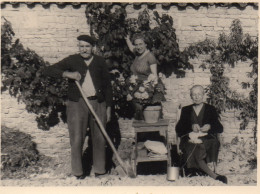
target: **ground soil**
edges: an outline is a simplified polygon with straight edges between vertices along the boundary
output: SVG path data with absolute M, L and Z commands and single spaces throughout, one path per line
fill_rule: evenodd
M 31 174 L 28 178 L 12 179 L 5 179 L 1 180 L 1 185 L 4 186 L 58 186 L 248 186 L 257 185 L 257 173 L 256 169 L 252 170 L 249 167 L 242 169 L 244 171 L 235 171 L 231 169 L 232 164 L 228 164 L 224 162 L 219 163 L 217 170 L 218 174 L 226 175 L 228 179 L 228 185 L 224 184 L 207 176 L 179 177 L 179 179 L 175 181 L 167 181 L 167 174 L 165 171 L 160 173 L 151 175 L 147 174 L 138 174 L 136 178 L 130 178 L 126 176 L 124 177 L 117 175 L 116 171 L 112 169 L 111 173 L 104 177 L 100 178 L 96 178 L 91 174 L 83 180 L 78 180 L 74 177 L 68 172 L 69 166 L 61 162 L 54 161 L 53 165 L 43 167 L 43 173 L 39 174 Z
M 174 181 L 167 181 L 167 163 L 159 163 L 139 164 L 139 170 L 137 170 L 138 174 L 136 178 L 132 178 L 125 176 L 119 176 L 115 168 L 119 163 L 113 158 L 110 159 L 115 164 L 110 166 L 110 172 L 107 176 L 100 178 L 93 177 L 93 172 L 90 171 L 90 175 L 83 180 L 78 180 L 70 174 L 70 153 L 65 152 L 63 156 L 58 154 L 55 158 L 53 157 L 41 156 L 39 162 L 33 166 L 28 167 L 29 169 L 24 168 L 21 172 L 19 171 L 9 174 L 4 174 L 2 170 L 1 179 L 1 186 L 20 186 L 24 187 L 37 186 L 257 186 L 257 177 L 256 160 L 253 165 L 248 162 L 251 151 L 249 148 L 253 146 L 248 143 L 249 147 L 244 144 L 240 150 L 239 140 L 231 143 L 222 145 L 219 155 L 219 162 L 216 171 L 218 174 L 225 175 L 228 180 L 228 185 L 224 184 L 207 176 L 198 176 L 186 177 L 180 176 L 178 180 Z M 129 153 L 121 149 L 120 154 L 124 159 L 128 157 Z M 128 145 L 126 150 L 130 150 Z M 122 153 L 128 153 L 123 156 Z M 251 153 L 256 153 L 255 150 Z M 172 155 L 174 159 L 176 156 Z

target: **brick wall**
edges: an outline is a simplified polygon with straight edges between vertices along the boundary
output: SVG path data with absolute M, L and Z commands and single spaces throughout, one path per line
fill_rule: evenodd
M 78 52 L 76 38 L 80 34 L 89 34 L 89 27 L 85 15 L 85 4 L 76 9 L 70 5 L 60 8 L 55 4 L 51 4 L 49 8 L 43 8 L 41 4 L 37 4 L 32 8 L 28 8 L 26 4 L 21 4 L 16 9 L 7 3 L 2 10 L 2 15 L 11 22 L 16 35 L 25 46 L 35 51 L 46 60 L 52 64 L 72 53 Z M 252 36 L 257 36 L 258 32 L 258 10 L 251 6 L 240 9 L 236 7 L 217 7 L 214 5 L 207 7 L 201 6 L 196 9 L 190 6 L 181 9 L 176 6 L 172 6 L 168 9 L 163 9 L 161 5 L 157 5 L 156 10 L 161 14 L 166 13 L 172 16 L 174 21 L 174 26 L 181 50 L 193 43 L 209 38 L 217 41 L 219 34 L 223 32 L 228 34 L 232 20 L 239 18 L 241 20 L 244 33 L 248 33 Z M 18 104 L 16 100 L 9 96 L 6 92 L 1 95 L 2 103 L 1 115 L 2 117 L 2 123 L 8 127 L 16 127 L 25 132 L 32 133 L 36 142 L 40 142 L 43 152 L 54 155 L 57 150 L 53 150 L 53 146 L 57 144 L 58 149 L 69 148 L 68 134 L 65 123 L 53 128 L 48 132 L 38 130 L 36 122 L 34 121 L 35 115 L 26 112 L 23 104 Z M 191 103 L 189 95 L 189 88 L 195 84 L 200 84 L 206 87 L 210 82 L 210 74 L 209 70 L 203 70 L 199 67 L 204 56 L 198 58 L 191 61 L 194 66 L 194 72 L 186 71 L 186 77 L 177 79 L 175 75 L 163 80 L 167 89 L 166 101 L 163 105 L 163 109 L 164 117 L 171 120 L 169 128 L 171 141 L 174 141 L 174 131 L 177 107 L 181 104 L 183 106 Z M 240 113 L 231 110 L 226 112 L 221 115 L 225 131 L 222 135 L 222 140 L 226 142 L 230 141 L 235 135 L 251 136 L 251 132 L 252 124 L 249 125 L 249 129 L 243 132 L 238 131 L 240 122 L 234 116 Z M 230 78 L 231 88 L 248 96 L 248 91 L 241 89 L 240 83 L 248 80 L 246 73 L 250 71 L 249 61 L 238 64 L 234 69 L 227 67 L 226 74 Z M 131 120 L 119 120 L 122 138 L 133 138 L 133 130 L 131 126 Z M 141 9 L 137 10 L 131 5 L 127 5 L 126 9 L 129 18 L 136 17 L 139 12 L 147 6 L 142 4 Z

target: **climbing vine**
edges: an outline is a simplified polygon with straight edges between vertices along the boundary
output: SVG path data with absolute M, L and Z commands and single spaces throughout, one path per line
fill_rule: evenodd
M 155 10 L 152 14 L 149 9 L 145 9 L 139 13 L 137 18 L 128 18 L 125 9 L 121 4 L 117 4 L 114 6 L 110 3 L 88 3 L 86 9 L 86 15 L 88 23 L 90 26 L 91 35 L 96 37 L 98 40 L 98 51 L 106 60 L 109 65 L 110 69 L 113 73 L 112 78 L 115 107 L 116 107 L 115 112 L 122 117 L 132 117 L 129 113 L 133 113 L 131 105 L 126 100 L 127 93 L 125 89 L 125 85 L 123 81 L 131 75 L 130 67 L 134 60 L 134 56 L 130 51 L 126 43 L 125 37 L 129 35 L 131 39 L 136 33 L 142 33 L 148 41 L 148 47 L 155 56 L 159 63 L 158 66 L 158 71 L 164 73 L 167 77 L 174 73 L 179 77 L 185 77 L 185 69 L 193 69 L 193 66 L 189 62 L 188 52 L 180 52 L 176 36 L 172 17 L 166 14 L 159 15 Z
M 13 38 L 15 34 L 9 21 L 2 17 L 3 23 L 1 27 L 1 61 L 2 83 L 1 92 L 8 90 L 11 96 L 17 97 L 18 101 L 25 103 L 27 111 L 37 114 L 36 120 L 40 129 L 48 130 L 50 126 L 56 125 L 59 121 L 59 113 L 61 113 L 61 117 L 65 122 L 65 112 L 64 99 L 66 99 L 66 90 L 67 86 L 66 81 L 45 77 L 42 73 L 45 67 L 50 65 L 33 51 L 29 49 L 25 49 L 18 39 L 14 41 Z
M 234 108 L 240 110 L 241 110 L 239 117 L 242 121 L 240 125 L 240 129 L 245 129 L 250 120 L 254 120 L 255 124 L 254 130 L 254 136 L 256 141 L 257 119 L 257 96 L 258 92 L 257 88 L 258 72 L 258 38 L 253 38 L 247 34 L 243 34 L 243 31 L 240 20 L 236 19 L 232 23 L 230 27 L 230 32 L 227 36 L 225 33 L 220 34 L 217 43 L 208 39 L 190 46 L 186 49 L 191 55 L 192 59 L 200 54 L 206 54 L 210 56 L 207 58 L 201 66 L 203 68 L 209 68 L 211 73 L 211 85 L 208 86 L 208 102 L 216 106 L 219 112 Z M 253 83 L 242 83 L 241 88 L 252 88 L 248 98 L 245 98 L 236 92 L 231 90 L 229 86 L 229 78 L 224 73 L 227 64 L 233 69 L 239 61 L 251 61 L 252 70 L 247 76 L 253 79 Z
M 258 62 L 258 39 L 244 34 L 239 20 L 234 20 L 230 28 L 230 34 L 221 33 L 217 43 L 208 39 L 190 46 L 181 52 L 177 40 L 172 17 L 166 14 L 160 15 L 155 11 L 151 14 L 151 11 L 146 9 L 140 12 L 137 18 L 128 18 L 125 9 L 118 3 L 115 7 L 110 3 L 88 3 L 86 7 L 86 14 L 92 35 L 98 38 L 97 52 L 105 58 L 111 71 L 112 82 L 115 106 L 115 111 L 119 117 L 130 117 L 133 113 L 131 105 L 126 102 L 125 79 L 131 75 L 130 66 L 135 58 L 126 45 L 125 37 L 127 34 L 131 37 L 136 33 L 143 33 L 150 41 L 149 47 L 159 61 L 159 70 L 168 76 L 173 72 L 179 77 L 185 76 L 185 69 L 193 69 L 193 67 L 189 62 L 189 58 L 197 57 L 201 54 L 206 54 L 209 56 L 200 67 L 204 68 L 209 68 L 211 73 L 211 84 L 208 88 L 208 102 L 216 106 L 219 112 L 234 108 L 241 110 L 240 116 L 241 122 L 240 128 L 245 129 L 250 120 L 255 120 L 255 125 L 254 132 L 256 137 L 257 114 Z M 17 97 L 19 101 L 24 102 L 28 111 L 37 114 L 37 120 L 39 128 L 46 130 L 58 123 L 61 117 L 65 122 L 65 105 L 67 84 L 66 80 L 59 80 L 42 76 L 43 69 L 50 64 L 45 61 L 33 51 L 29 49 L 25 49 L 18 39 L 13 41 L 14 34 L 15 35 L 10 23 L 6 19 L 1 26 L 1 57 L 2 83 L 2 91 L 8 90 L 11 95 Z M 251 61 L 252 71 L 247 75 L 254 81 L 251 83 L 242 83 L 242 88 L 251 88 L 248 99 L 243 97 L 235 91 L 232 91 L 229 87 L 229 78 L 224 75 L 227 64 L 234 68 L 239 61 Z

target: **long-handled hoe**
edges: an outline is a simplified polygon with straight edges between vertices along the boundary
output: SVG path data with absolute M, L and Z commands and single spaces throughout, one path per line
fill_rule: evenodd
M 133 169 L 130 164 L 131 163 L 123 162 L 123 161 L 119 155 L 116 149 L 108 135 L 102 123 L 99 118 L 96 114 L 88 100 L 83 92 L 83 91 L 78 81 L 75 81 L 76 84 L 78 88 L 79 89 L 82 96 L 87 105 L 97 122 L 105 138 L 112 149 L 112 150 L 116 157 L 122 169 L 123 170 L 119 169 L 117 170 L 126 174 L 124 175 L 126 175 L 132 178 L 135 178 L 136 176 Z

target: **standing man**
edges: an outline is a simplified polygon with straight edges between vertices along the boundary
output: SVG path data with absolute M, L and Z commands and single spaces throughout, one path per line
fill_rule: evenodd
M 69 79 L 68 91 L 67 114 L 67 120 L 69 131 L 71 150 L 71 160 L 72 174 L 78 178 L 76 179 L 84 179 L 86 175 L 84 174 L 82 166 L 82 151 L 88 126 L 89 126 L 91 134 L 93 149 L 93 164 L 95 176 L 100 176 L 106 174 L 105 163 L 105 146 L 106 142 L 102 133 L 94 119 L 94 118 L 81 95 L 81 94 L 75 83 L 75 80 L 79 81 L 82 89 L 96 113 L 105 127 L 108 121 L 110 121 L 111 117 L 112 91 L 109 74 L 105 60 L 101 57 L 93 54 L 93 48 L 95 44 L 95 40 L 91 37 L 87 35 L 81 35 L 77 37 L 78 42 L 79 54 L 71 55 L 51 66 L 47 67 L 44 73 L 47 76 L 60 78 L 61 77 Z

